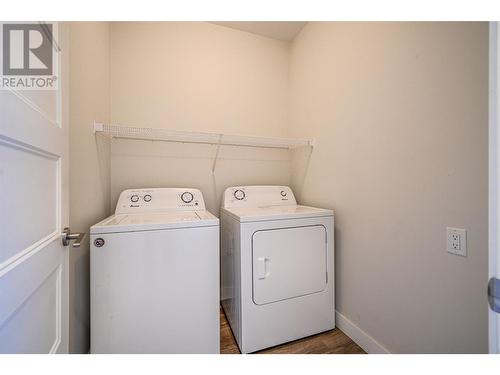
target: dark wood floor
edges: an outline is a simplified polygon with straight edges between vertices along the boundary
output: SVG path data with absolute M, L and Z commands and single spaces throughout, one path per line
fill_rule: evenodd
M 257 353 L 268 354 L 359 354 L 366 354 L 363 350 L 347 336 L 337 328 L 333 330 L 312 336 L 281 345 L 260 351 Z M 237 345 L 228 322 L 222 308 L 220 310 L 220 336 L 221 344 L 220 348 L 221 354 L 239 354 L 240 352 Z

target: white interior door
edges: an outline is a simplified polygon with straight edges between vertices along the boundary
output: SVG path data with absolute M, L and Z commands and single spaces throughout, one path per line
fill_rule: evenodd
M 489 299 L 490 303 L 489 316 L 489 349 L 490 353 L 500 353 L 500 313 L 498 307 L 500 307 L 500 252 L 499 248 L 500 220 L 500 174 L 498 170 L 500 167 L 500 131 L 498 111 L 500 107 L 499 97 L 500 87 L 500 52 L 498 22 L 490 22 L 490 67 L 489 71 L 490 91 L 489 146 L 489 278 L 490 282 Z
M 61 50 L 53 57 L 58 59 L 58 89 L 54 91 L 20 91 L 0 90 L 0 353 L 66 353 L 68 349 L 68 248 L 62 245 L 61 236 L 62 228 L 68 225 L 68 151 L 69 147 L 67 113 L 67 25 L 59 24 L 54 36 Z

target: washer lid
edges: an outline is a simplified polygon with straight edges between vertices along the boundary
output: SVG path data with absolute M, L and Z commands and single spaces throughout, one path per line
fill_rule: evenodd
M 202 211 L 189 211 L 169 212 L 147 213 L 125 214 L 115 214 L 92 226 L 90 229 L 91 234 L 154 230 L 180 228 L 185 228 L 209 226 L 218 226 L 220 220 L 206 210 Z
M 331 210 L 298 205 L 291 205 L 287 206 L 274 206 L 252 207 L 243 207 L 223 208 L 223 210 L 234 217 L 241 222 L 247 222 L 288 219 L 307 218 L 316 217 L 333 216 L 333 211 Z

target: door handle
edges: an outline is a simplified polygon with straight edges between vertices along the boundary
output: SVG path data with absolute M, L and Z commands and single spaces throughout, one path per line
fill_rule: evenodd
M 265 257 L 259 257 L 258 260 L 259 267 L 258 268 L 258 279 L 262 280 L 263 279 L 267 278 L 270 274 L 270 259 Z
M 488 299 L 491 310 L 496 311 L 494 312 L 500 313 L 500 279 L 499 279 L 492 277 L 489 282 L 488 285 Z
M 69 227 L 65 227 L 61 235 L 62 237 L 62 242 L 63 246 L 68 246 L 72 240 L 74 240 L 73 247 L 80 247 L 83 240 L 86 234 L 87 233 L 71 233 L 71 231 Z

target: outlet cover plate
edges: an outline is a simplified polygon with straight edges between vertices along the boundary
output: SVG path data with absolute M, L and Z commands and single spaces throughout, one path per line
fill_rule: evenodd
M 467 256 L 467 245 L 466 230 L 461 228 L 456 228 L 448 227 L 446 228 L 447 238 L 447 252 L 455 255 L 459 255 L 465 257 Z

